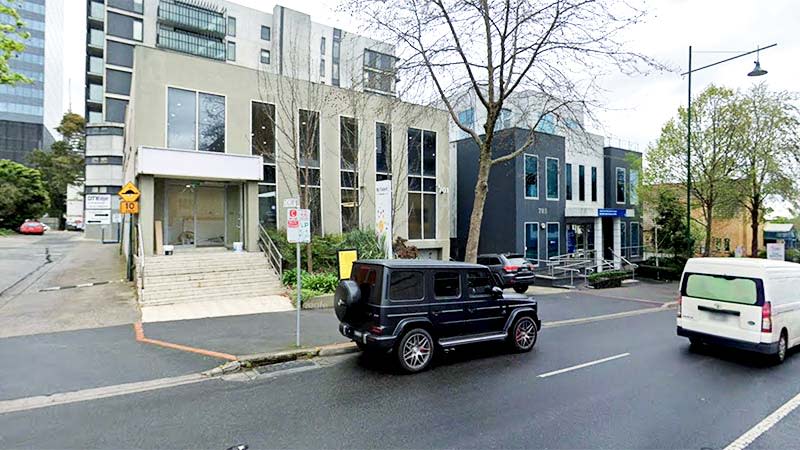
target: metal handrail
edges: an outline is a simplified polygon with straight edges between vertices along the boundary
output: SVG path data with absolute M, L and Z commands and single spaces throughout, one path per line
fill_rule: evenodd
M 615 256 L 619 258 L 625 263 L 632 268 L 631 273 L 631 279 L 635 280 L 635 269 L 639 267 L 639 265 L 634 263 L 633 263 L 624 257 L 614 252 L 613 248 L 609 248 L 609 250 L 613 256 Z
M 260 232 L 259 243 L 261 248 L 276 273 L 282 279 L 283 270 L 282 267 L 284 258 L 273 241 L 268 234 L 263 226 L 259 223 L 259 234 Z
M 144 289 L 144 277 L 145 259 L 143 243 L 141 225 L 139 222 L 136 226 L 137 230 L 137 250 L 139 261 L 139 269 L 137 275 L 139 279 L 139 289 L 142 290 Z M 131 251 L 131 249 L 128 250 Z

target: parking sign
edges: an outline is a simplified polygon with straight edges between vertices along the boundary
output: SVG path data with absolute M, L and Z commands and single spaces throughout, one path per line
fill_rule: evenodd
M 291 243 L 306 243 L 310 242 L 311 233 L 310 218 L 310 209 L 303 209 L 291 208 L 287 210 L 287 240 Z

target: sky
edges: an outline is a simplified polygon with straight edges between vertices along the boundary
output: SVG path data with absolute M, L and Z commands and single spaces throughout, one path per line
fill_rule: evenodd
M 615 144 L 642 151 L 657 138 L 662 126 L 687 101 L 687 80 L 679 74 L 686 70 L 689 44 L 694 48 L 693 67 L 697 67 L 729 57 L 735 53 L 706 53 L 717 52 L 747 51 L 774 43 L 779 45 L 760 54 L 761 66 L 770 72 L 766 77 L 750 78 L 745 75 L 753 68 L 754 54 L 693 74 L 693 92 L 697 94 L 710 83 L 745 89 L 757 81 L 766 81 L 772 89 L 797 90 L 797 78 L 800 73 L 800 40 L 796 31 L 800 23 L 800 9 L 797 0 L 650 0 L 643 3 L 648 15 L 645 22 L 628 31 L 627 38 L 630 48 L 654 58 L 671 67 L 674 71 L 634 77 L 619 75 L 600 80 L 605 92 L 602 98 L 602 108 L 593 112 L 600 120 L 590 126 L 597 133 L 611 138 Z M 71 79 L 73 111 L 83 112 L 85 8 L 70 8 L 70 3 L 83 4 L 83 0 L 65 0 L 65 87 Z M 360 30 L 360 25 L 347 16 L 335 11 L 337 0 L 294 0 L 281 4 L 311 15 L 312 20 L 356 32 Z M 276 2 L 261 0 L 234 0 L 245 6 L 271 11 Z

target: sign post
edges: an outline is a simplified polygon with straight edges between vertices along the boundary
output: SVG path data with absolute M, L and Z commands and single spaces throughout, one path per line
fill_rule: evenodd
M 310 226 L 310 209 L 305 209 L 289 208 L 287 211 L 287 242 L 296 244 L 296 283 L 297 289 L 296 312 L 296 346 L 300 347 L 300 319 L 301 303 L 302 299 L 301 294 L 301 268 L 300 243 L 306 243 L 310 242 L 311 231 Z
M 128 218 L 129 230 L 128 254 L 127 263 L 127 275 L 128 281 L 133 281 L 133 219 L 133 215 L 139 213 L 138 199 L 141 193 L 132 182 L 128 182 L 117 194 L 121 198 L 120 207 L 120 213 L 127 214 Z

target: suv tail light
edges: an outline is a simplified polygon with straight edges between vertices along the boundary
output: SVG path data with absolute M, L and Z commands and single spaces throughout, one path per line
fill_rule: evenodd
M 519 266 L 509 265 L 503 268 L 504 271 L 508 273 L 512 273 L 516 272 L 519 268 Z
M 378 335 L 382 335 L 384 327 L 380 326 L 372 326 L 368 329 L 371 334 Z
M 680 318 L 682 313 L 682 295 L 679 295 L 677 299 L 677 317 Z
M 762 319 L 761 332 L 772 332 L 772 319 L 771 304 L 769 301 L 765 301 L 762 307 Z

